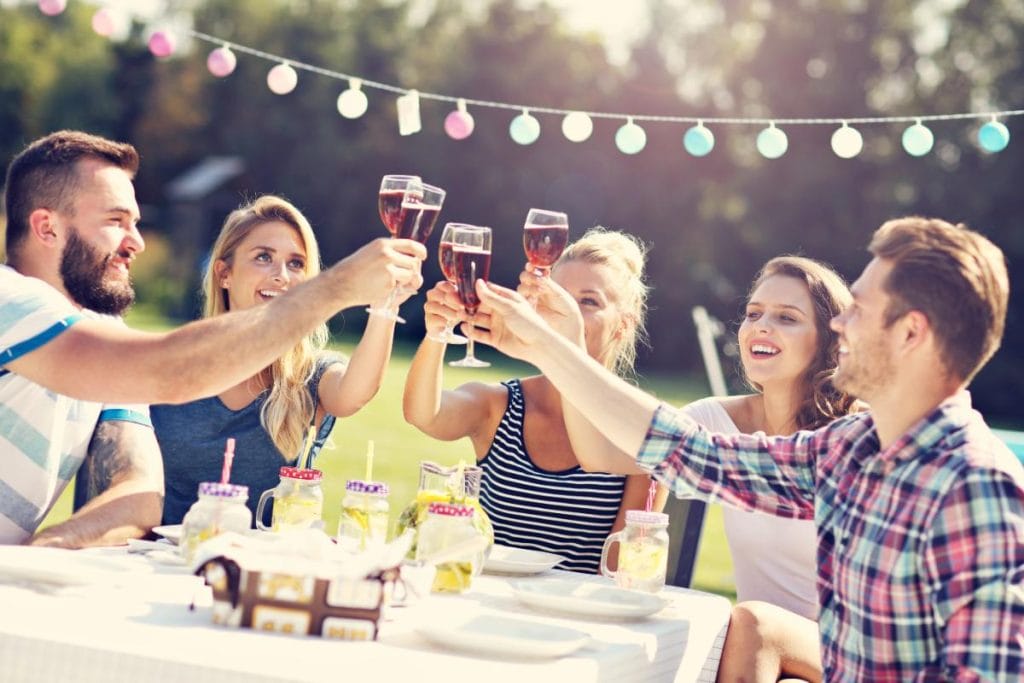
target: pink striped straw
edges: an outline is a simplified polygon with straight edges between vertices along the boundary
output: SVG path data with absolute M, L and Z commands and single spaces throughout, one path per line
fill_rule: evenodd
M 657 489 L 657 485 L 656 481 L 652 479 L 649 488 L 646 500 L 645 511 L 650 512 L 652 509 Z
M 228 438 L 224 455 L 224 460 L 222 469 L 221 482 L 225 484 L 229 482 L 230 475 L 234 454 L 235 442 L 235 438 Z

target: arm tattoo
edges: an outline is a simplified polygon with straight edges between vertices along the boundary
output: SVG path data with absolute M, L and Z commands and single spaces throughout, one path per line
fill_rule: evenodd
M 115 484 L 129 477 L 162 479 L 162 462 L 156 440 L 151 428 L 124 421 L 105 421 L 98 424 L 93 434 L 86 457 L 78 473 L 75 495 L 75 505 L 76 509 Z

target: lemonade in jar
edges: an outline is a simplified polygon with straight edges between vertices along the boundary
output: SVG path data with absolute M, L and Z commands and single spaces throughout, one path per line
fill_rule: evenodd
M 192 562 L 198 547 L 202 542 L 226 532 L 245 533 L 251 528 L 252 516 L 246 504 L 248 497 L 248 487 L 218 482 L 201 482 L 198 488 L 197 500 L 190 508 L 183 519 L 180 549 L 186 560 Z
M 339 546 L 352 552 L 364 551 L 368 545 L 386 543 L 390 508 L 388 499 L 389 489 L 387 483 L 359 480 L 351 480 L 346 483 L 346 491 L 343 501 L 336 540 Z
M 322 528 L 323 491 L 321 485 L 323 473 L 319 470 L 285 466 L 279 469 L 280 482 L 277 487 L 263 492 L 259 500 L 256 511 L 256 524 L 261 530 L 283 531 L 316 528 Z M 270 498 L 274 499 L 272 523 L 269 527 L 263 523 L 263 511 Z
M 460 465 L 451 467 L 446 467 L 431 461 L 423 461 L 420 465 L 419 488 L 415 499 L 402 510 L 396 524 L 396 537 L 410 529 L 415 533 L 420 525 L 426 520 L 429 506 L 433 503 L 441 503 L 467 505 L 473 509 L 472 524 L 487 540 L 487 549 L 494 543 L 494 533 L 490 520 L 479 501 L 483 471 L 481 467 Z M 409 552 L 409 559 L 415 559 L 417 543 L 415 540 Z
M 609 536 L 606 540 L 602 551 L 601 564 L 601 573 L 616 580 L 617 586 L 654 593 L 659 591 L 665 586 L 669 543 L 668 531 L 668 514 L 638 510 L 627 510 L 624 529 Z M 617 571 L 611 571 L 607 564 L 610 547 L 615 541 L 620 543 Z

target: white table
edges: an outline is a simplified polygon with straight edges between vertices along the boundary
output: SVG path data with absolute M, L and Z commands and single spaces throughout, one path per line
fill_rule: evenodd
M 0 679 L 6 683 L 46 681 L 103 682 L 168 681 L 261 683 L 265 681 L 343 681 L 353 674 L 366 681 L 442 681 L 460 683 L 513 680 L 531 683 L 594 681 L 714 681 L 731 604 L 720 596 L 668 587 L 663 594 L 672 604 L 651 618 L 629 622 L 585 620 L 535 612 L 516 601 L 509 577 L 481 576 L 474 580 L 473 590 L 465 596 L 440 598 L 435 605 L 496 610 L 511 617 L 566 626 L 589 633 L 594 643 L 558 659 L 498 659 L 447 651 L 426 641 L 411 628 L 401 608 L 390 610 L 377 642 L 353 643 L 309 637 L 292 637 L 212 626 L 208 591 L 189 575 L 169 573 L 143 558 L 119 552 L 109 556 L 135 569 L 136 586 L 115 588 L 92 586 L 48 594 L 21 586 L 0 584 Z M 560 571 L 527 580 L 606 581 L 599 578 Z M 199 605 L 191 612 L 187 606 L 195 599 Z

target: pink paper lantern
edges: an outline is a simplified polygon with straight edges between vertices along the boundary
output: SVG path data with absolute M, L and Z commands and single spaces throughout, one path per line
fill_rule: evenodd
M 234 54 L 227 46 L 213 49 L 209 54 L 207 61 L 207 66 L 210 73 L 217 77 L 222 78 L 231 74 L 236 69 L 237 60 Z
M 150 37 L 148 43 L 148 47 L 152 54 L 159 58 L 164 58 L 168 57 L 174 52 L 176 45 L 172 34 L 164 31 L 156 31 Z
M 465 111 L 459 110 L 454 110 L 447 115 L 444 124 L 444 129 L 447 135 L 456 140 L 462 140 L 470 136 L 474 130 L 475 122 L 471 114 Z
M 67 1 L 65 0 L 39 0 L 38 3 L 39 10 L 44 14 L 48 16 L 55 16 L 61 14 L 66 9 Z
M 91 21 L 91 25 L 94 32 L 101 36 L 108 37 L 113 33 L 116 27 L 116 21 L 112 12 L 106 8 L 100 8 L 94 14 Z

